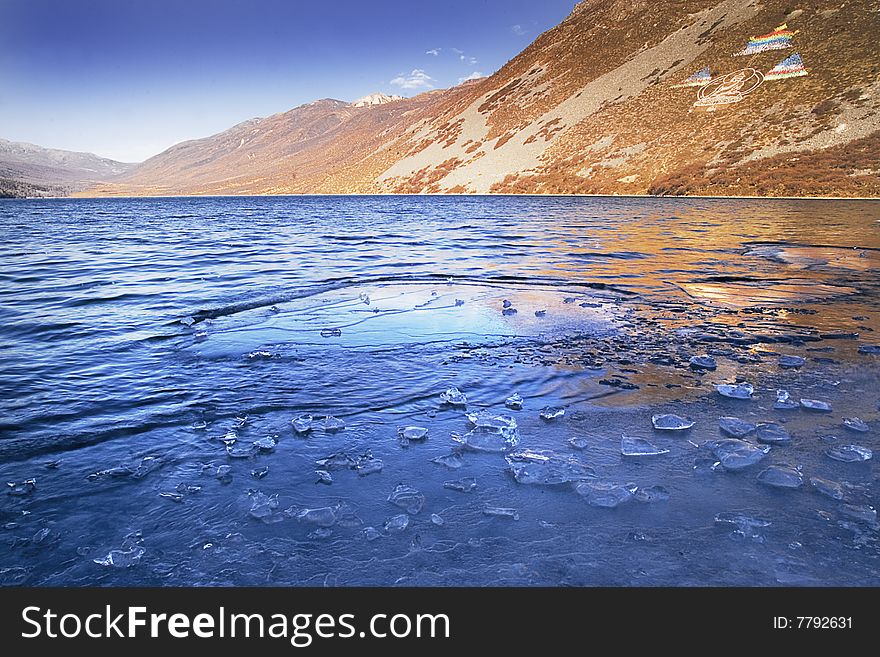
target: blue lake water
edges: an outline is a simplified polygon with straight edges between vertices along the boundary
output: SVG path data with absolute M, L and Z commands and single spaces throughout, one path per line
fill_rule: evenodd
M 845 462 L 838 457 L 878 450 L 880 346 L 880 202 L 831 201 L 498 197 L 272 197 L 0 201 L 0 481 L 11 484 L 0 495 L 0 585 L 879 585 L 877 458 Z M 719 417 L 780 425 L 792 438 L 738 471 L 721 465 Z M 831 413 L 774 409 L 778 389 L 832 404 Z M 692 419 L 693 429 L 677 432 L 655 430 L 651 417 L 665 412 Z M 647 440 L 663 454 L 635 457 L 621 455 L 622 435 Z M 794 489 L 769 486 L 766 467 L 791 466 Z M 725 399 L 714 384 L 752 383 L 752 400 Z M 467 406 L 443 405 L 439 395 L 454 385 L 467 396 Z M 428 429 L 426 438 L 405 443 L 398 433 L 407 426 Z M 717 370 L 690 368 L 693 355 L 712 355 Z M 310 413 L 313 430 L 295 433 L 291 420 Z M 548 421 L 538 414 L 545 407 L 564 408 L 565 415 Z M 524 397 L 521 411 L 504 407 L 513 392 Z M 340 430 L 324 429 L 327 415 L 345 422 Z M 762 444 L 751 431 L 743 439 L 752 449 Z M 800 356 L 792 368 L 779 356 Z

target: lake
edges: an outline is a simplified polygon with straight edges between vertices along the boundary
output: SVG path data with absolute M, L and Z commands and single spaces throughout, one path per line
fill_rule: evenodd
M 877 439 L 880 422 L 880 201 L 381 196 L 0 200 L 0 480 L 10 483 L 0 497 L 0 585 L 177 585 L 545 585 L 677 586 L 879 585 Z M 825 413 L 800 399 L 829 403 Z

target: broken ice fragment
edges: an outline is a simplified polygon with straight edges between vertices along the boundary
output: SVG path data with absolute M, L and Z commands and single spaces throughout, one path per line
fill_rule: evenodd
M 836 482 L 818 477 L 811 477 L 810 482 L 811 486 L 820 493 L 834 500 L 841 501 L 845 498 L 845 491 L 842 485 Z
M 867 432 L 871 429 L 866 423 L 857 417 L 851 418 L 844 418 L 843 421 L 844 426 L 851 431 L 863 433 Z
M 657 485 L 645 488 L 639 487 L 634 494 L 635 499 L 640 502 L 649 503 L 664 501 L 668 500 L 670 498 L 670 494 L 668 490 L 662 486 Z
M 36 488 L 36 479 L 32 478 L 19 483 L 13 482 L 9 482 L 7 483 L 9 495 L 18 496 L 23 496 L 30 495 Z
M 252 517 L 267 522 L 275 521 L 283 519 L 281 515 L 275 513 L 279 505 L 277 494 L 270 496 L 266 495 L 260 491 L 255 491 L 250 494 L 252 504 L 248 514 Z
M 705 444 L 712 451 L 725 470 L 740 470 L 756 463 L 763 459 L 770 450 L 770 445 L 757 446 L 738 439 L 723 439 Z
M 303 509 L 296 514 L 296 518 L 301 521 L 317 525 L 323 527 L 329 527 L 335 524 L 337 519 L 334 508 L 330 507 L 322 507 L 313 509 Z
M 434 525 L 438 526 L 442 526 L 445 524 L 445 520 L 439 515 L 435 513 L 431 514 L 431 521 Z
M 859 521 L 872 525 L 877 522 L 877 513 L 873 506 L 866 505 L 857 505 L 843 504 L 840 510 L 842 514 Z
M 227 446 L 226 449 L 227 455 L 231 458 L 249 458 L 254 456 L 259 450 L 259 449 L 255 443 L 237 442 Z
M 549 451 L 523 450 L 507 455 L 506 460 L 515 479 L 519 484 L 543 485 L 554 486 L 594 478 L 596 472 L 589 466 L 584 464 L 573 458 L 559 455 Z
M 381 537 L 381 534 L 378 530 L 371 526 L 367 526 L 362 530 L 361 535 L 368 541 L 373 541 Z
M 107 567 L 127 568 L 135 565 L 140 562 L 145 550 L 142 546 L 136 545 L 127 550 L 112 550 L 103 558 L 93 560 L 96 564 Z
M 175 492 L 160 492 L 159 497 L 165 498 L 177 503 L 183 502 L 184 498 L 182 494 Z
M 258 480 L 264 478 L 268 474 L 269 470 L 269 466 L 265 466 L 258 469 L 251 470 L 251 476 Z
M 572 447 L 576 449 L 581 450 L 586 449 L 589 445 L 591 441 L 586 437 L 581 436 L 577 436 L 569 439 L 568 444 Z
M 346 426 L 344 421 L 331 415 L 327 415 L 323 422 L 323 429 L 327 432 L 333 433 L 334 432 L 342 431 Z
M 747 383 L 739 383 L 737 384 L 720 384 L 716 385 L 716 389 L 719 394 L 725 397 L 729 398 L 745 400 L 751 399 L 754 392 L 754 389 L 752 385 Z
M 677 431 L 686 430 L 692 428 L 695 423 L 689 418 L 684 418 L 674 414 L 660 414 L 652 416 L 652 424 L 655 429 L 669 431 Z
M 842 445 L 833 447 L 826 451 L 827 456 L 835 460 L 843 462 L 861 462 L 870 460 L 873 455 L 872 450 L 866 447 L 855 445 Z
M 800 406 L 806 410 L 816 412 L 828 413 L 832 411 L 832 406 L 828 403 L 820 400 L 802 399 L 800 401 Z
M 425 496 L 415 489 L 403 483 L 397 485 L 388 498 L 388 501 L 412 514 L 417 514 L 423 507 L 425 500 Z
M 324 470 L 316 470 L 315 473 L 318 477 L 318 479 L 316 483 L 320 483 L 328 485 L 333 483 L 332 475 L 328 471 Z
M 400 514 L 392 517 L 387 520 L 384 525 L 386 532 L 403 532 L 408 526 L 410 521 L 408 514 Z
M 215 475 L 216 479 L 222 484 L 228 484 L 232 482 L 233 476 L 231 470 L 232 470 L 231 466 L 226 465 L 222 465 L 217 468 Z
M 579 482 L 575 488 L 576 492 L 580 495 L 592 506 L 603 508 L 615 508 L 621 504 L 631 500 L 638 487 L 633 484 L 620 485 L 612 483 L 598 482 Z
M 565 408 L 558 407 L 546 406 L 541 410 L 539 415 L 543 420 L 550 421 L 558 418 L 564 416 L 565 412 Z
M 398 428 L 398 440 L 402 446 L 406 446 L 411 442 L 415 441 L 418 442 L 423 441 L 427 438 L 428 430 L 427 428 L 415 426 L 408 426 L 403 428 Z
M 342 452 L 331 455 L 327 457 L 322 458 L 315 461 L 316 464 L 329 471 L 355 468 L 357 465 L 357 460 L 349 454 Z
M 365 454 L 358 458 L 355 466 L 354 467 L 360 477 L 364 477 L 372 474 L 381 472 L 384 467 L 384 463 L 381 459 L 375 458 L 369 454 Z
M 505 401 L 505 406 L 512 410 L 521 410 L 524 402 L 523 398 L 519 393 L 515 393 L 509 397 Z
M 462 436 L 453 433 L 453 439 L 460 443 L 465 447 L 471 450 L 489 452 L 504 452 L 518 445 L 517 423 L 512 417 L 505 415 L 496 415 L 487 411 L 469 414 L 467 419 L 475 426 L 471 431 Z
M 660 448 L 654 445 L 645 439 L 634 437 L 622 436 L 620 449 L 623 456 L 634 457 L 655 456 L 669 453 L 669 449 Z
M 757 440 L 762 443 L 773 444 L 786 444 L 790 443 L 792 439 L 790 434 L 780 425 L 776 423 L 759 423 L 757 426 Z
M 295 432 L 299 434 L 304 434 L 309 432 L 312 430 L 313 416 L 309 414 L 305 414 L 292 420 L 292 425 Z
M 431 462 L 439 464 L 451 469 L 456 469 L 461 468 L 464 462 L 460 453 L 453 451 L 446 455 L 442 455 L 431 459 Z
M 737 529 L 732 533 L 751 538 L 759 538 L 760 534 L 755 530 L 771 526 L 771 521 L 763 519 L 751 517 L 737 512 L 721 512 L 716 515 L 714 519 L 716 524 L 734 525 Z
M 796 469 L 792 467 L 783 465 L 772 465 L 760 472 L 756 477 L 759 482 L 772 487 L 793 489 L 798 488 L 803 485 L 803 475 Z
M 748 435 L 756 431 L 756 425 L 742 420 L 738 418 L 728 416 L 719 418 L 719 427 L 722 433 L 737 438 L 744 438 Z
M 259 450 L 264 451 L 273 451 L 277 444 L 276 437 L 271 436 L 267 436 L 258 440 L 253 443 Z
M 321 337 L 341 337 L 342 333 L 341 329 L 337 328 L 324 328 L 326 329 L 321 329 L 320 333 Z
M 791 410 L 799 408 L 799 403 L 791 398 L 788 391 L 780 389 L 781 390 L 777 390 L 777 398 L 774 404 L 774 409 L 779 410 Z
M 863 345 L 858 348 L 858 353 L 863 354 L 867 354 L 876 355 L 880 354 L 880 345 Z
M 517 510 L 512 508 L 489 506 L 485 506 L 483 509 L 483 514 L 487 516 L 509 518 L 515 520 L 519 520 L 519 515 Z
M 703 370 L 715 370 L 717 367 L 717 363 L 715 359 L 708 355 L 694 355 L 689 360 L 689 364 L 692 369 Z
M 454 386 L 449 388 L 440 395 L 440 403 L 444 405 L 463 407 L 467 405 L 467 396 Z
M 806 363 L 805 359 L 801 357 L 792 355 L 783 355 L 779 357 L 778 362 L 779 366 L 784 369 L 799 369 Z
M 478 486 L 474 477 L 467 477 L 457 480 L 447 481 L 443 482 L 443 488 L 467 493 L 472 491 Z

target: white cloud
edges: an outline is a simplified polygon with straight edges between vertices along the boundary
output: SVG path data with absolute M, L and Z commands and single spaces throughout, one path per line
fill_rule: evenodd
M 459 57 L 460 61 L 466 61 L 466 59 L 467 59 L 465 55 L 461 54 Z
M 433 88 L 432 82 L 436 81 L 431 77 L 422 69 L 414 69 L 408 74 L 402 73 L 397 77 L 391 80 L 390 84 L 397 86 L 401 88 L 410 90 L 424 88 L 429 89 Z
M 457 48 L 452 48 L 451 50 L 455 53 L 459 55 L 463 55 L 464 53 L 465 52 Z
M 484 77 L 483 72 L 475 71 L 466 77 L 458 78 L 458 84 L 468 81 L 478 79 Z
M 433 48 L 428 50 L 424 53 L 427 55 L 435 56 L 435 57 L 439 55 L 442 49 L 440 48 Z
M 525 29 L 519 24 L 515 24 L 510 27 L 510 31 L 519 36 L 523 36 L 527 33 Z
M 468 57 L 468 63 L 471 65 L 476 65 L 478 60 L 474 57 Z

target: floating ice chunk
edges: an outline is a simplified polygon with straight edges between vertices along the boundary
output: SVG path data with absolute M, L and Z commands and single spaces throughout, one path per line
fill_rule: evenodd
M 724 469 L 733 471 L 742 469 L 755 464 L 762 460 L 770 450 L 770 445 L 757 446 L 745 441 L 730 438 L 711 442 L 707 444 Z
M 562 417 L 565 413 L 565 409 L 560 407 L 556 407 L 546 406 L 540 412 L 539 416 L 544 420 L 549 421 Z
M 342 431 L 346 425 L 344 421 L 331 415 L 327 415 L 323 422 L 323 427 L 324 431 L 332 433 Z
M 880 345 L 863 345 L 858 348 L 858 353 L 863 354 L 867 354 L 876 355 L 880 354 Z
M 190 327 L 196 323 L 196 321 L 192 316 L 188 316 L 179 320 L 181 324 L 186 325 L 184 326 Z
M 361 535 L 368 541 L 373 541 L 381 537 L 381 534 L 378 530 L 371 526 L 367 526 L 362 530 Z
M 439 514 L 433 513 L 430 518 L 432 523 L 436 526 L 441 527 L 445 525 L 445 521 Z
M 634 494 L 634 497 L 637 501 L 645 503 L 651 503 L 669 500 L 670 494 L 668 490 L 662 486 L 656 485 L 645 488 L 639 487 Z
M 364 477 L 376 473 L 380 473 L 384 467 L 384 463 L 381 459 L 375 458 L 369 453 L 366 453 L 358 458 L 354 467 L 359 477 Z
M 591 441 L 589 438 L 582 436 L 577 436 L 569 439 L 568 444 L 575 449 L 581 450 L 585 449 L 590 445 Z
M 32 478 L 17 483 L 15 482 L 7 482 L 8 490 L 8 494 L 14 496 L 26 496 L 32 494 L 36 487 L 36 479 Z
M 716 389 L 719 394 L 725 397 L 729 398 L 745 400 L 751 399 L 754 392 L 754 389 L 752 385 L 748 383 L 739 383 L 737 384 L 720 384 L 716 385 Z
M 182 494 L 196 494 L 202 491 L 202 487 L 198 485 L 192 485 L 181 482 L 175 487 L 176 492 Z
M 107 567 L 127 568 L 138 564 L 146 550 L 141 545 L 135 545 L 126 550 L 111 550 L 105 557 L 93 560 L 96 564 Z
M 669 449 L 659 448 L 648 441 L 644 439 L 635 437 L 622 436 L 620 449 L 623 456 L 633 457 L 654 456 L 669 453 Z
M 486 505 L 483 509 L 483 514 L 487 516 L 509 518 L 515 520 L 519 520 L 519 514 L 517 510 L 513 508 L 510 508 L 491 506 Z
M 192 429 L 197 430 L 206 430 L 208 425 L 206 421 L 202 420 L 203 421 L 198 421 L 194 423 L 193 422 Z
M 420 442 L 426 440 L 428 433 L 428 429 L 423 427 L 413 426 L 409 426 L 398 429 L 398 440 L 402 446 L 408 446 L 410 442 Z
M 231 470 L 232 470 L 231 466 L 226 465 L 222 465 L 216 468 L 215 478 L 222 484 L 228 484 L 232 482 L 233 476 Z
M 309 432 L 313 429 L 313 416 L 309 414 L 304 414 L 292 420 L 292 425 L 295 432 L 299 434 L 305 434 Z
M 872 450 L 866 447 L 857 445 L 840 445 L 831 448 L 825 452 L 827 456 L 835 460 L 845 462 L 861 462 L 870 460 L 873 455 Z
M 451 469 L 458 469 L 465 463 L 460 453 L 456 451 L 453 451 L 448 454 L 439 456 L 431 459 L 431 462 L 441 465 Z
M 387 520 L 384 525 L 385 531 L 390 533 L 395 532 L 403 532 L 408 526 L 410 521 L 408 514 L 400 514 L 392 517 Z
M 806 360 L 802 357 L 791 355 L 781 355 L 778 360 L 778 365 L 784 369 L 798 369 L 806 364 Z
M 485 410 L 468 413 L 466 416 L 469 422 L 475 427 L 479 429 L 484 429 L 493 433 L 508 433 L 515 432 L 517 428 L 517 424 L 514 418 L 508 415 L 501 415 Z
M 269 466 L 264 466 L 264 467 L 252 470 L 250 474 L 254 478 L 259 480 L 263 478 L 268 474 L 269 470 Z
M 554 486 L 595 478 L 595 471 L 589 466 L 584 464 L 573 458 L 556 454 L 550 451 L 523 450 L 507 455 L 506 460 L 515 479 L 520 484 L 543 485 Z
M 487 411 L 468 414 L 468 420 L 474 425 L 474 429 L 462 436 L 453 433 L 453 439 L 460 443 L 469 450 L 491 452 L 504 452 L 518 445 L 517 424 L 512 417 L 505 415 L 496 415 Z
M 348 453 L 338 452 L 314 461 L 316 464 L 329 471 L 333 471 L 347 469 L 354 469 L 357 465 L 357 459 Z
M 583 497 L 589 505 L 604 508 L 615 508 L 620 505 L 633 499 L 634 494 L 638 487 L 633 484 L 629 484 L 623 485 L 604 482 L 588 482 L 584 481 L 577 484 L 575 488 L 577 493 Z
M 760 538 L 760 533 L 756 530 L 768 527 L 772 524 L 769 520 L 753 517 L 737 512 L 721 512 L 716 515 L 714 519 L 716 524 L 728 525 L 732 525 L 737 528 L 732 533 L 749 538 Z
M 478 486 L 474 477 L 467 477 L 458 480 L 444 481 L 443 484 L 443 488 L 467 493 L 472 491 Z
M 518 393 L 515 393 L 509 397 L 505 401 L 505 406 L 512 410 L 521 410 L 523 406 L 524 400 L 522 396 Z
M 311 523 L 323 527 L 330 527 L 335 524 L 337 520 L 336 511 L 332 506 L 310 509 L 303 509 L 296 513 L 296 517 L 299 521 Z
M 789 444 L 792 439 L 791 435 L 780 425 L 776 423 L 759 423 L 757 426 L 757 441 L 769 444 Z
M 877 522 L 877 513 L 874 507 L 867 505 L 859 505 L 843 504 L 840 510 L 842 514 L 859 521 L 872 525 Z
M 851 418 L 844 418 L 843 421 L 844 426 L 848 429 L 855 432 L 865 433 L 870 431 L 870 427 L 863 421 L 856 417 Z
M 276 440 L 277 436 L 267 436 L 258 440 L 253 443 L 259 450 L 269 452 L 275 449 L 277 442 Z
M 803 486 L 804 478 L 800 471 L 792 467 L 783 465 L 772 465 L 760 472 L 756 477 L 759 482 L 772 487 L 793 489 Z
M 692 369 L 701 370 L 709 370 L 714 371 L 717 367 L 717 363 L 715 359 L 708 355 L 694 355 L 689 360 L 689 364 Z
M 695 425 L 694 421 L 689 418 L 684 418 L 674 414 L 659 414 L 652 416 L 652 424 L 655 429 L 669 431 L 678 431 L 690 429 Z
M 338 525 L 345 528 L 355 528 L 359 527 L 364 523 L 361 519 L 348 504 L 343 502 L 336 505 L 335 510 Z
M 341 329 L 337 328 L 325 328 L 320 331 L 321 337 L 341 337 L 342 333 Z
M 444 405 L 462 407 L 467 405 L 467 396 L 454 386 L 449 388 L 440 395 L 440 403 Z
M 742 420 L 735 417 L 728 416 L 719 418 L 719 427 L 722 433 L 732 437 L 741 439 L 756 431 L 756 425 Z
M 227 455 L 231 458 L 251 458 L 260 450 L 255 443 L 236 442 L 227 446 L 226 449 Z
M 791 410 L 799 408 L 799 403 L 791 398 L 790 393 L 785 390 L 779 389 L 777 392 L 777 398 L 774 404 L 774 409 L 779 410 Z
M 415 489 L 405 484 L 399 483 L 388 497 L 389 502 L 405 510 L 410 514 L 415 514 L 419 513 L 425 502 L 425 496 Z
M 846 494 L 844 487 L 839 483 L 818 477 L 811 477 L 809 481 L 813 488 L 822 494 L 834 500 L 841 501 L 845 498 Z
M 247 358 L 250 360 L 265 360 L 274 358 L 275 356 L 274 352 L 263 350 L 257 350 L 247 354 Z
M 323 470 L 316 470 L 315 473 L 317 475 L 318 479 L 316 483 L 320 483 L 328 485 L 332 484 L 333 480 L 332 476 L 329 471 Z
M 159 493 L 159 497 L 165 498 L 177 503 L 180 503 L 184 501 L 184 495 L 180 493 L 176 492 L 163 492 L 165 491 Z
M 278 495 L 267 496 L 260 491 L 254 491 L 249 494 L 252 504 L 248 514 L 252 517 L 267 522 L 275 522 L 283 519 L 282 515 L 276 512 L 279 506 Z
M 829 413 L 833 410 L 829 403 L 820 400 L 804 399 L 800 399 L 800 406 L 806 410 L 816 412 Z

